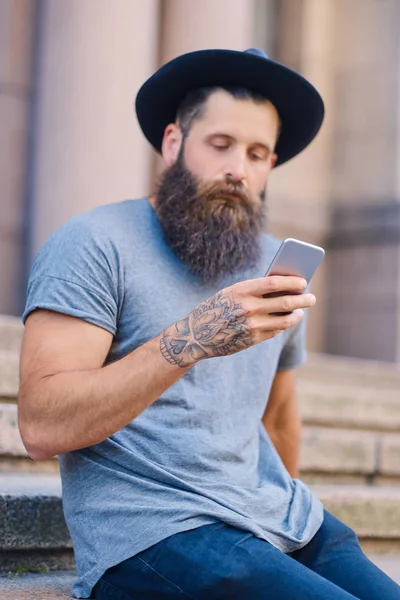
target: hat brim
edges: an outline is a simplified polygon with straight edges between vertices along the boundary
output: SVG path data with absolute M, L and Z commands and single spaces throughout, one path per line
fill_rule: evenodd
M 143 84 L 137 95 L 135 104 L 138 121 L 145 137 L 159 153 L 165 129 L 168 124 L 175 122 L 178 106 L 188 92 L 199 87 L 236 87 L 245 88 L 262 95 L 274 105 L 281 119 L 281 132 L 275 150 L 278 156 L 276 166 L 284 163 L 299 153 L 313 140 L 321 126 L 324 116 L 324 105 L 320 94 L 307 80 L 296 72 L 272 60 L 249 53 L 231 50 L 212 49 L 196 51 L 179 56 L 163 66 Z

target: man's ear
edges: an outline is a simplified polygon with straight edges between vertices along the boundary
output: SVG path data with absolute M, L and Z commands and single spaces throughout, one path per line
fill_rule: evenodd
M 275 153 L 274 153 L 271 158 L 271 168 L 272 170 L 275 166 L 278 159 L 278 155 Z
M 167 167 L 171 167 L 176 161 L 178 157 L 182 142 L 182 133 L 180 129 L 177 124 L 171 123 L 166 127 L 163 138 L 162 145 L 162 155 Z

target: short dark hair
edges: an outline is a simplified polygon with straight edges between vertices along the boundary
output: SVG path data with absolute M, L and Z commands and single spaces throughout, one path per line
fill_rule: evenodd
M 183 136 L 183 140 L 187 137 L 195 120 L 201 118 L 204 114 L 204 110 L 206 102 L 213 93 L 220 90 L 226 91 L 237 99 L 253 100 L 255 102 L 265 102 L 269 99 L 246 88 L 234 87 L 222 87 L 217 86 L 213 87 L 203 87 L 192 90 L 186 95 L 179 105 L 177 112 L 177 117 Z

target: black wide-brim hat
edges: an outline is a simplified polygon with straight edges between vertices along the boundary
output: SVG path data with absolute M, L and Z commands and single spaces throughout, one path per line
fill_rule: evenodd
M 281 132 L 275 150 L 278 156 L 277 166 L 289 160 L 299 153 L 313 140 L 320 128 L 324 115 L 324 104 L 318 91 L 301 75 L 289 68 L 270 59 L 262 50 L 250 49 L 243 52 L 231 50 L 211 49 L 192 52 L 177 57 L 164 65 L 143 84 L 136 97 L 136 113 L 141 128 L 145 136 L 155 149 L 160 152 L 165 129 L 168 124 L 175 122 L 178 107 L 188 92 L 201 87 L 234 87 L 245 88 L 263 96 L 273 104 L 277 110 L 281 121 Z

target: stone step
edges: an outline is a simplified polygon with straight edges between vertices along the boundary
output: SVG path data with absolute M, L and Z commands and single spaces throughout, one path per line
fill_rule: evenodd
M 34 462 L 28 455 L 22 442 L 18 427 L 17 414 L 17 406 L 15 402 L 0 402 L 0 473 L 57 473 L 59 470 L 57 458 L 41 462 Z
M 304 425 L 300 461 L 302 475 L 307 473 L 337 475 L 360 475 L 364 477 L 375 477 L 400 478 L 400 436 L 392 431 L 372 431 L 337 429 L 326 427 L 316 427 Z M 46 472 L 50 473 L 58 471 L 58 464 L 56 459 L 43 462 L 34 462 L 28 456 L 20 436 L 17 420 L 17 407 L 15 403 L 4 403 L 0 404 L 0 472 Z
M 339 475 L 337 474 L 354 475 L 362 475 L 370 480 L 375 477 L 400 479 L 400 437 L 397 433 L 342 430 L 328 428 L 304 426 L 300 456 L 300 466 L 302 474 L 307 473 Z
M 379 555 L 379 554 L 368 553 L 368 556 L 370 559 L 375 564 L 390 577 L 400 585 L 400 555 L 383 554 Z
M 392 430 L 400 430 L 400 378 L 397 384 L 390 387 L 384 377 L 374 386 L 369 383 L 361 372 L 357 378 L 357 383 L 350 383 L 338 375 L 334 378 L 324 380 L 318 370 L 313 368 L 312 373 L 312 378 L 307 375 L 306 367 L 302 367 L 298 374 L 298 389 L 303 420 L 308 423 L 349 428 L 356 428 Z M 19 354 L 13 350 L 5 350 L 0 348 L 0 397 L 9 401 L 17 398 L 19 382 Z M 321 369 L 323 374 L 326 365 L 330 363 L 331 357 L 317 357 L 322 365 Z M 380 364 L 384 370 L 388 367 Z
M 17 405 L 14 403 L 1 402 L 0 405 L 0 455 L 13 456 L 27 456 L 27 454 L 19 433 L 17 415 Z
M 59 465 L 56 458 L 38 462 L 34 461 L 28 456 L 24 457 L 6 456 L 0 456 L 0 474 L 59 474 Z
M 400 399 L 399 388 L 395 389 L 383 388 L 379 390 L 367 387 L 363 383 L 356 386 L 338 382 L 329 384 L 316 380 L 309 380 L 299 377 L 297 385 L 299 397 L 299 404 L 302 416 L 303 422 L 309 424 L 354 429 L 362 429 L 396 431 L 400 431 Z
M 400 551 L 400 486 L 334 485 L 312 485 L 312 489 L 324 504 L 325 508 L 354 529 L 361 540 L 371 541 L 376 540 L 396 541 L 395 545 Z
M 70 550 L 71 544 L 61 507 L 61 483 L 58 475 L 16 475 L 0 474 L 0 551 L 10 552 L 25 550 Z M 400 541 L 400 486 L 313 485 L 312 488 L 324 503 L 327 509 L 354 528 L 361 539 Z M 3 554 L 0 552 L 0 570 L 4 570 Z
M 347 357 L 309 352 L 307 363 L 298 370 L 300 378 L 316 381 L 320 381 L 326 384 L 335 383 L 339 383 L 357 386 L 361 385 L 368 388 L 382 389 L 387 388 L 396 389 L 400 389 L 400 364 Z
M 16 398 L 18 393 L 19 379 L 19 355 L 13 350 L 0 350 L 0 398 Z
M 76 576 L 74 572 L 53 572 L 55 573 L 31 574 L 15 574 L 4 577 L 0 577 L 0 598 L 10 600 L 68 600 L 71 598 L 70 591 L 71 586 Z
M 300 370 L 298 386 L 302 419 L 305 425 L 301 459 L 302 475 L 314 474 L 331 478 L 354 475 L 372 478 L 382 477 L 400 481 L 400 444 L 396 440 L 395 433 L 400 431 L 400 398 L 397 385 L 398 368 L 392 365 L 360 360 L 311 354 L 308 364 Z M 0 472 L 54 472 L 58 470 L 57 460 L 39 463 L 29 460 L 19 435 L 15 402 L 18 391 L 19 348 L 22 326 L 18 319 L 11 317 L 0 317 L 0 340 L 0 442 Z M 354 434 L 345 432 L 352 429 Z
M 23 335 L 23 325 L 21 319 L 18 317 L 4 315 L 0 315 L 0 351 L 6 350 L 19 354 Z

